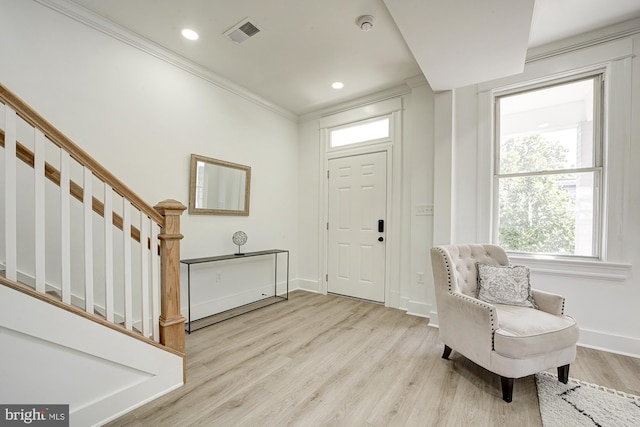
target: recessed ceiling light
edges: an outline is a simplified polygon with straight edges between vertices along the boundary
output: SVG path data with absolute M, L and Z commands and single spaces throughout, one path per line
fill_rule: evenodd
M 181 31 L 182 36 L 190 40 L 197 40 L 199 37 L 198 33 L 193 30 L 186 28 Z
M 330 86 L 335 89 L 342 89 L 344 86 L 345 85 L 341 82 L 335 82 Z
M 546 123 L 542 123 L 538 125 L 538 128 L 545 128 L 549 126 L 549 123 L 545 122 Z

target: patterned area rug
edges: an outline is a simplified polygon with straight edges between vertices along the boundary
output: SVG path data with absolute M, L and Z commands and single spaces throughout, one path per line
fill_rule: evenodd
M 568 383 L 564 384 L 558 381 L 556 376 L 547 372 L 543 372 L 535 375 L 538 392 L 543 427 L 580 427 L 584 426 L 613 427 L 640 427 L 640 397 L 595 385 L 570 378 Z

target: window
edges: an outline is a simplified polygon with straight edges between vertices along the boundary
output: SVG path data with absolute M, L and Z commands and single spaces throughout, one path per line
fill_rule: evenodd
M 330 130 L 330 147 L 333 148 L 387 138 L 390 136 L 390 121 L 389 117 L 373 119 L 372 120 L 354 125 L 350 125 Z
M 496 97 L 496 157 L 494 175 L 494 239 L 510 252 L 539 254 L 596 257 L 600 257 L 603 164 L 602 159 L 602 75 L 598 74 L 568 81 L 502 94 Z

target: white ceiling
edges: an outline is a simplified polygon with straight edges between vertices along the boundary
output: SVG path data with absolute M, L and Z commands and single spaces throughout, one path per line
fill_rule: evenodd
M 76 3 L 143 37 L 192 61 L 222 77 L 297 115 L 304 114 L 327 106 L 399 85 L 412 77 L 424 75 L 434 89 L 448 89 L 516 73 L 523 68 L 527 49 L 611 24 L 640 17 L 640 0 L 607 0 L 605 6 L 602 0 L 485 0 L 478 2 L 463 0 L 214 0 L 71 0 Z M 248 16 L 261 29 L 260 33 L 240 45 L 224 37 L 224 32 Z M 357 17 L 365 14 L 374 15 L 376 24 L 370 32 L 362 32 L 355 23 Z M 200 33 L 200 40 L 189 41 L 181 37 L 180 30 L 186 26 Z M 335 81 L 343 81 L 344 88 L 336 91 L 329 86 Z

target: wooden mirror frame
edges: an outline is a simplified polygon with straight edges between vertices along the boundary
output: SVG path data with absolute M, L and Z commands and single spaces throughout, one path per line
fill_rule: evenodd
M 224 215 L 245 216 L 249 215 L 250 190 L 251 168 L 247 166 L 220 160 L 203 156 L 191 154 L 190 178 L 189 201 L 189 214 L 208 215 Z M 198 162 L 202 162 L 222 167 L 243 171 L 245 174 L 244 209 L 240 210 L 196 207 L 197 175 L 198 170 L 197 166 Z

